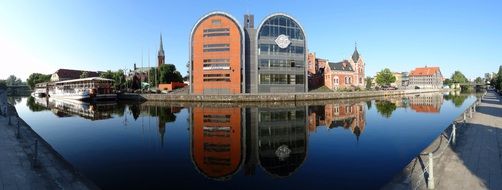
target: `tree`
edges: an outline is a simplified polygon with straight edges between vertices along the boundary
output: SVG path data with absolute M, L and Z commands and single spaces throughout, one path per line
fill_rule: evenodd
M 6 80 L 6 85 L 9 86 L 17 85 L 21 85 L 22 83 L 21 79 L 20 79 L 13 75 L 10 75 Z
M 0 89 L 6 88 L 7 86 L 6 81 L 4 80 L 0 80 Z
M 87 71 L 85 71 L 81 73 L 80 78 L 87 78 L 89 75 Z
M 369 90 L 372 88 L 372 78 L 370 77 L 366 77 L 365 79 L 366 85 L 366 89 Z
M 467 83 L 468 81 L 468 80 L 465 76 L 464 74 L 459 71 L 455 71 L 453 75 L 451 77 L 452 82 L 455 83 Z
M 481 77 L 477 77 L 474 81 L 476 83 L 483 83 L 483 79 Z
M 27 83 L 30 87 L 32 89 L 34 88 L 36 84 L 45 82 L 49 82 L 51 78 L 51 75 L 46 75 L 38 73 L 32 73 L 28 78 L 26 81 L 27 81 Z
M 376 83 L 381 86 L 385 85 L 389 85 L 397 80 L 396 79 L 396 78 L 390 70 L 391 69 L 385 68 L 377 74 L 376 79 Z
M 157 80 L 158 78 L 158 83 L 164 83 L 179 82 L 183 82 L 183 78 L 181 74 L 176 68 L 175 65 L 171 64 L 162 64 L 158 70 L 158 75 Z
M 502 65 L 501 67 L 500 65 L 499 70 L 496 77 L 495 86 L 498 90 L 502 90 Z
M 112 70 L 108 70 L 105 72 L 100 73 L 100 77 L 108 79 L 110 79 L 114 80 L 114 85 L 115 89 L 121 89 L 125 86 L 126 82 L 125 75 L 123 70 L 119 70 L 115 72 L 110 71 Z
M 443 82 L 444 85 L 451 86 L 453 83 L 451 79 L 446 78 Z

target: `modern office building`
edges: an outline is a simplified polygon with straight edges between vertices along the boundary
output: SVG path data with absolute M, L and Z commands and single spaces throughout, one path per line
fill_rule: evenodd
M 306 36 L 304 30 L 297 20 L 288 15 L 281 13 L 277 13 L 266 17 L 255 32 L 251 29 L 253 25 L 246 23 L 246 37 L 251 45 L 256 44 L 256 46 L 248 48 L 246 55 L 252 57 L 246 63 L 249 68 L 246 72 L 250 74 L 249 86 L 246 90 L 251 93 L 278 93 L 305 92 L 308 90 L 307 77 L 306 55 L 307 49 Z M 253 21 L 248 19 L 245 21 Z M 252 56 L 256 53 L 256 57 Z M 249 16 L 244 18 L 250 18 Z
M 236 19 L 224 12 L 213 12 L 204 16 L 197 22 L 192 30 L 190 44 L 190 60 L 189 65 L 190 87 L 190 93 L 195 94 L 238 94 L 242 92 L 244 81 L 244 72 L 242 72 L 244 63 L 243 55 L 244 51 L 244 33 Z

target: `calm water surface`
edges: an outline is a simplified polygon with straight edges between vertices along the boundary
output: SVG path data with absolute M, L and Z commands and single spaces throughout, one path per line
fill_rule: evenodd
M 475 97 L 437 94 L 423 94 L 410 96 L 361 100 L 325 101 L 312 103 L 238 104 L 193 104 L 146 102 L 141 103 L 127 102 L 117 102 L 94 104 L 47 99 L 27 98 L 17 99 L 16 107 L 21 117 L 62 155 L 71 163 L 99 186 L 105 189 L 134 188 L 171 188 L 175 187 L 217 189 L 227 188 L 236 189 L 336 188 L 351 189 L 375 189 L 384 185 L 429 144 L 464 110 L 475 101 Z

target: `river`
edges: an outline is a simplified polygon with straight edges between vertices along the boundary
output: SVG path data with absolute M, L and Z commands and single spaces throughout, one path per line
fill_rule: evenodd
M 25 97 L 12 99 L 19 114 L 30 126 L 70 163 L 103 189 L 165 189 L 174 187 L 216 189 L 304 189 L 311 188 L 376 189 L 384 185 L 426 147 L 458 116 L 476 99 L 471 95 L 432 93 L 406 96 L 308 102 L 236 104 L 145 102 L 107 102 L 99 104 L 52 99 Z

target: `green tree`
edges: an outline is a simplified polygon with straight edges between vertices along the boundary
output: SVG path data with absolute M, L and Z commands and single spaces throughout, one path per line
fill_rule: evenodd
M 85 71 L 81 73 L 80 78 L 85 78 L 89 77 L 89 75 L 87 71 Z
M 369 90 L 372 88 L 372 78 L 370 77 L 366 77 L 365 79 L 366 85 L 366 89 Z
M 6 81 L 4 80 L 0 80 L 0 89 L 8 87 L 7 86 Z
M 377 74 L 376 79 L 376 83 L 381 86 L 385 85 L 389 85 L 397 80 L 396 79 L 396 78 L 390 70 L 391 69 L 385 68 Z
M 177 72 L 175 65 L 171 64 L 163 64 L 159 69 L 159 81 L 162 83 L 181 82 L 183 82 L 183 78 L 179 72 L 178 70 Z
M 114 80 L 114 85 L 115 89 L 121 89 L 125 87 L 126 83 L 125 75 L 123 70 L 119 70 L 114 72 L 110 70 L 108 70 L 108 71 L 100 73 L 100 77 Z
M 468 82 L 468 80 L 465 76 L 464 74 L 459 71 L 455 71 L 453 75 L 451 77 L 452 82 L 455 83 L 464 83 Z
M 20 79 L 13 75 L 10 75 L 6 80 L 6 85 L 9 86 L 17 85 L 21 85 L 22 83 L 21 79 Z
M 483 79 L 481 77 L 477 77 L 474 81 L 476 83 L 483 83 Z
M 495 86 L 498 90 L 502 90 L 502 65 L 501 67 L 500 65 L 499 70 L 496 77 Z
M 36 84 L 45 82 L 49 82 L 51 78 L 51 76 L 50 74 L 48 75 L 37 73 L 32 73 L 28 78 L 26 81 L 27 81 L 28 87 L 29 85 L 32 90 L 34 88 Z
M 450 79 L 446 78 L 443 82 L 444 85 L 451 86 L 453 83 L 454 82 Z

